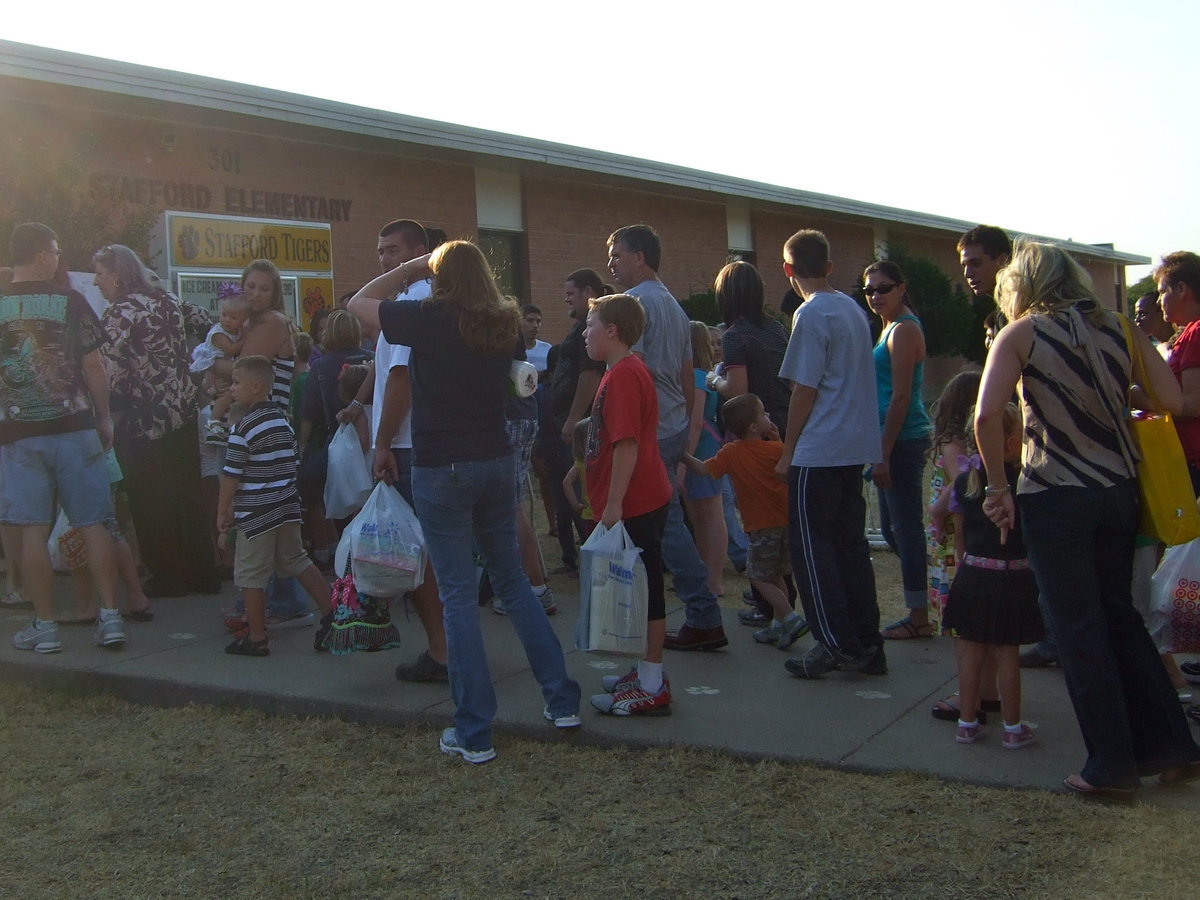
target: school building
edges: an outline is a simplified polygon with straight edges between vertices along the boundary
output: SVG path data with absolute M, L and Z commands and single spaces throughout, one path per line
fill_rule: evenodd
M 132 215 L 155 220 L 154 235 L 139 251 L 177 287 L 208 289 L 202 276 L 237 271 L 254 256 L 274 254 L 282 270 L 293 273 L 295 302 L 326 302 L 379 274 L 375 239 L 382 223 L 403 216 L 482 243 L 507 290 L 544 308 L 544 338 L 556 342 L 570 326 L 561 299 L 565 274 L 590 266 L 605 274 L 605 238 L 618 226 L 646 221 L 659 231 L 665 248 L 660 276 L 678 298 L 709 289 L 720 267 L 733 255 L 757 263 L 766 282 L 768 299 L 777 306 L 787 286 L 778 260 L 783 241 L 798 228 L 817 228 L 829 235 L 838 265 L 834 284 L 845 291 L 877 253 L 894 243 L 937 262 L 952 279 L 961 282 L 954 242 L 976 223 L 787 188 L 660 163 L 93 57 L 0 41 L 0 159 L 36 159 L 51 172 L 56 159 L 78 174 L 75 191 L 119 222 Z M 1125 289 L 1125 266 L 1151 260 L 1106 246 L 1057 241 L 1087 267 L 1105 301 L 1118 305 Z

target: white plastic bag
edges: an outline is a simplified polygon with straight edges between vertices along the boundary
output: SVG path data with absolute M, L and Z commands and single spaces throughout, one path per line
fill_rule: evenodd
M 1169 547 L 1152 578 L 1151 614 L 1166 619 L 1167 649 L 1179 653 L 1200 653 L 1200 538 L 1187 543 Z
M 622 523 L 618 522 L 611 530 L 599 523 L 580 551 L 580 618 L 577 629 L 576 644 L 581 650 L 642 658 L 646 653 L 648 622 L 648 580 L 640 549 L 634 545 Z
M 398 597 L 422 584 L 427 556 L 423 534 L 414 513 L 395 488 L 380 481 L 370 494 L 360 511 L 347 528 L 350 539 L 351 570 L 358 591 L 376 597 Z
M 340 519 L 356 514 L 372 491 L 372 477 L 364 456 L 357 433 L 352 423 L 341 424 L 328 446 L 327 474 L 324 491 L 324 502 L 327 518 Z
M 510 381 L 508 388 L 511 395 L 520 398 L 528 398 L 536 392 L 538 385 L 538 374 L 536 368 L 526 361 L 514 360 L 510 367 Z

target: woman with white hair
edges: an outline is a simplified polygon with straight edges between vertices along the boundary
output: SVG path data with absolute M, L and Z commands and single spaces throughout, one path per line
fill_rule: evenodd
M 95 283 L 109 304 L 101 319 L 107 340 L 102 350 L 110 373 L 110 400 L 115 422 L 115 443 L 143 561 L 151 576 L 144 587 L 148 598 L 178 596 L 190 593 L 217 593 L 220 589 L 202 509 L 197 424 L 197 388 L 189 371 L 190 355 L 185 333 L 185 313 L 179 301 L 165 289 L 157 275 L 147 268 L 129 247 L 113 243 L 94 254 Z

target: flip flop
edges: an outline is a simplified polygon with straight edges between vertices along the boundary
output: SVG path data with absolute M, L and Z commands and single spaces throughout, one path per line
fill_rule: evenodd
M 886 640 L 928 639 L 933 637 L 933 625 L 927 622 L 921 625 L 914 625 L 910 619 L 906 617 L 891 624 L 881 631 L 881 636 Z
M 1135 800 L 1135 790 L 1131 788 L 1101 787 L 1091 785 L 1078 774 L 1072 774 L 1063 779 L 1062 784 L 1068 790 L 1082 797 L 1103 801 L 1129 804 Z

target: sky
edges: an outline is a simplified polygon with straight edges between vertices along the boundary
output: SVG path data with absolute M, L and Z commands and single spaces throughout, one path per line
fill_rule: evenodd
M 38 8 L 7 12 L 0 38 L 214 77 L 406 114 L 661 161 L 747 179 L 1088 243 L 1113 243 L 1120 250 L 1155 258 L 1176 249 L 1200 250 L 1200 132 L 1194 47 L 1200 35 L 1200 4 L 1190 0 L 1048 0 L 797 3 L 745 0 L 729 5 L 664 0 L 624 4 L 523 0 L 394 6 L 361 0 L 289 5 L 247 19 L 254 4 L 214 7 L 131 0 L 103 9 L 74 0 L 58 0 L 51 20 Z M 1131 283 L 1149 269 L 1130 267 Z

